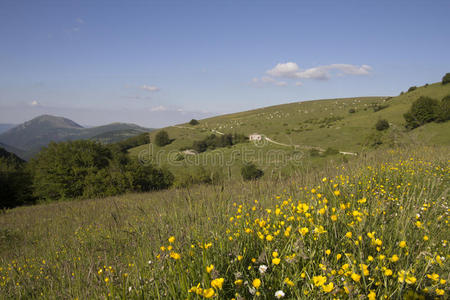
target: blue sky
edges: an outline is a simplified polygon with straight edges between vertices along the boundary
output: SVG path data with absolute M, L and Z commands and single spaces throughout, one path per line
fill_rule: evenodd
M 193 1 L 4 1 L 0 2 L 0 123 L 19 123 L 43 113 L 61 115 L 85 125 L 98 125 L 117 121 L 157 127 L 209 116 L 295 101 L 314 99 L 376 95 L 395 95 L 411 86 L 440 81 L 443 75 L 450 70 L 449 1 Z

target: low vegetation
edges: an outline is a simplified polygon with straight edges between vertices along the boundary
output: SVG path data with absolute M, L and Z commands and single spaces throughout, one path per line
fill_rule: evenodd
M 389 127 L 389 122 L 385 119 L 382 119 L 378 120 L 375 126 L 375 128 L 379 131 L 383 131 L 388 129 Z
M 247 137 L 242 135 L 236 134 L 227 134 L 219 135 L 211 134 L 204 139 L 198 141 L 194 141 L 191 148 L 197 152 L 200 153 L 218 148 L 228 147 L 239 143 L 247 141 Z
M 10 210 L 0 215 L 0 290 L 4 298 L 51 298 L 90 299 L 94 298 L 191 299 L 215 298 L 222 299 L 271 299 L 275 298 L 298 299 L 330 299 L 337 298 L 370 299 L 412 297 L 447 297 L 449 266 L 447 193 L 450 176 L 448 161 L 448 148 L 418 148 L 412 149 L 382 150 L 343 165 L 330 164 L 317 172 L 293 176 L 285 181 L 263 180 L 231 183 L 226 186 L 204 185 L 188 189 L 174 189 L 153 193 L 83 201 L 56 203 Z
M 446 73 L 442 79 L 442 84 L 446 84 L 450 83 L 450 73 Z
M 241 172 L 242 178 L 247 181 L 251 180 L 255 180 L 258 179 L 264 175 L 264 172 L 260 169 L 254 164 L 252 163 L 250 163 L 243 166 L 242 165 Z
M 412 103 L 410 110 L 403 115 L 406 121 L 406 128 L 413 129 L 428 123 L 435 121 L 441 121 L 443 122 L 449 119 L 448 112 L 449 108 L 449 96 L 445 96 L 441 101 L 428 97 L 421 97 Z
M 162 130 L 158 132 L 155 137 L 155 144 L 160 147 L 163 147 L 171 143 L 171 141 L 167 132 L 168 131 Z
M 174 181 L 174 177 L 169 171 L 150 165 L 145 165 L 138 162 L 136 158 L 130 158 L 125 154 L 114 147 L 111 148 L 92 141 L 70 141 L 72 142 L 51 143 L 46 147 L 30 162 L 26 164 L 22 161 L 8 157 L 1 157 L 0 172 L 1 187 L 0 192 L 1 197 L 0 208 L 7 207 L 12 207 L 37 201 L 49 201 L 80 198 L 101 197 L 122 194 L 126 192 L 139 192 L 162 189 L 170 187 Z

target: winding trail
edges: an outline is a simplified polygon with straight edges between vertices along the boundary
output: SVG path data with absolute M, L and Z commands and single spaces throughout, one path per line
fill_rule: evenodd
M 291 145 L 275 141 L 268 137 L 262 134 L 259 134 L 262 138 L 271 143 L 282 146 L 289 147 L 294 147 L 294 149 L 302 148 L 305 149 L 315 149 L 321 152 L 325 152 L 326 150 L 322 148 L 313 146 L 291 144 Z M 188 127 L 184 126 L 174 125 L 172 127 L 183 129 L 185 129 L 196 130 L 197 128 Z M 340 154 L 357 156 L 359 154 L 352 152 L 339 151 Z M 224 133 L 216 130 L 214 129 L 210 129 L 211 132 L 221 135 L 224 135 Z

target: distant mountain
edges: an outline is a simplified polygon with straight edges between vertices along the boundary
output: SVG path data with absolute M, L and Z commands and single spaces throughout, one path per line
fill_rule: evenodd
M 0 134 L 16 126 L 17 124 L 1 123 L 0 124 Z
M 2 147 L 0 147 L 0 158 L 3 158 L 14 163 L 14 164 L 19 165 L 23 163 L 24 161 L 24 160 L 15 154 L 6 150 Z
M 30 158 L 42 148 L 47 145 L 52 141 L 56 142 L 83 139 L 93 139 L 105 143 L 116 142 L 141 133 L 150 131 L 151 129 L 145 128 L 134 124 L 120 123 L 114 123 L 101 126 L 86 128 L 67 118 L 59 117 L 48 115 L 42 115 L 8 130 L 0 135 L 0 143 L 7 145 L 6 149 L 26 159 Z M 15 153 L 22 151 L 25 153 Z

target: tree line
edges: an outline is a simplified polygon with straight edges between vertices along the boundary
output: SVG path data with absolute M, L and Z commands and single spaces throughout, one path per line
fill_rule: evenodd
M 43 201 L 50 201 L 64 199 L 103 197 L 122 194 L 126 192 L 143 192 L 168 188 L 173 184 L 174 176 L 167 170 L 140 163 L 136 158 L 131 158 L 126 154 L 126 150 L 137 145 L 149 142 L 148 134 L 139 136 L 108 146 L 103 145 L 93 141 L 85 140 L 51 143 L 40 151 L 31 161 L 27 162 L 0 148 L 0 208 L 11 207 Z

